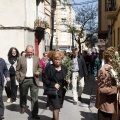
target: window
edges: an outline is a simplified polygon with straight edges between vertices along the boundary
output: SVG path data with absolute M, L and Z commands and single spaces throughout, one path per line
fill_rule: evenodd
M 105 0 L 105 11 L 115 11 L 116 9 L 116 0 Z
M 61 20 L 62 22 L 66 22 L 66 18 L 62 18 Z

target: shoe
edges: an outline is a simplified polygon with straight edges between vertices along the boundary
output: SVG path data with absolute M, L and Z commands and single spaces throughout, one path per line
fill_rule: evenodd
M 17 102 L 15 101 L 13 102 L 11 103 L 14 104 Z
M 72 102 L 74 103 L 72 104 L 77 105 L 77 102 L 75 101 Z
M 24 114 L 25 110 L 25 108 L 21 108 L 20 111 L 21 114 Z
M 32 118 L 36 119 L 40 119 L 41 118 L 37 115 L 32 115 Z
M 11 98 L 8 98 L 6 102 L 9 103 L 11 102 Z
M 12 104 L 15 104 L 16 102 L 17 101 L 12 101 Z
M 77 98 L 79 99 L 77 100 L 81 101 L 82 100 L 81 96 Z
M 4 116 L 2 114 L 0 117 L 0 120 L 4 119 Z

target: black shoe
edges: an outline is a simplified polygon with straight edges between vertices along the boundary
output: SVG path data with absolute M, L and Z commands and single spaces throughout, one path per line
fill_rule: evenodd
M 36 119 L 40 119 L 41 118 L 37 115 L 32 115 L 32 118 Z
M 4 119 L 4 116 L 2 114 L 0 117 L 0 120 Z
M 82 98 L 80 97 L 77 98 L 79 99 L 77 100 L 82 101 Z
M 23 114 L 24 114 L 25 110 L 25 108 L 20 108 L 20 113 Z

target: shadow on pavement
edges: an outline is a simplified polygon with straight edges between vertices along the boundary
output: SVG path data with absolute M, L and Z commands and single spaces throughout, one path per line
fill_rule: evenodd
M 89 112 L 80 111 L 80 113 L 83 118 L 80 119 L 83 120 L 97 120 L 97 113 L 89 113 L 91 112 L 87 113 Z
M 40 120 L 51 120 L 51 118 L 47 116 L 43 115 L 40 115 Z M 30 115 L 28 118 L 28 120 L 35 120 L 37 119 L 33 119 Z
M 84 98 L 82 98 L 81 102 L 86 104 L 90 105 L 90 99 Z
M 46 109 L 46 103 L 40 102 L 39 103 L 39 108 L 42 109 Z
M 67 102 L 73 103 L 73 97 L 67 96 L 65 96 L 64 100 L 69 101 Z
M 18 104 L 9 104 L 11 105 L 6 105 L 6 109 L 11 110 L 9 111 L 20 112 L 20 105 Z M 25 109 L 25 114 L 26 112 L 29 116 L 31 114 L 30 110 L 27 108 L 29 108 L 28 105 Z

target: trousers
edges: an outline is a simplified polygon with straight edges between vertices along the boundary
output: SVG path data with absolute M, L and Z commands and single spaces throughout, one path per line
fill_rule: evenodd
M 72 86 L 73 100 L 77 102 L 78 102 L 78 97 L 81 97 L 84 87 L 85 83 L 84 81 L 84 77 L 80 78 L 79 73 L 80 72 L 73 72 L 72 75 Z
M 0 84 L 0 117 L 1 115 L 4 116 L 4 105 L 2 95 L 3 97 L 3 88 Z
M 20 86 L 20 107 L 25 108 L 27 103 L 27 99 L 28 91 L 30 88 L 31 100 L 31 107 L 32 115 L 37 115 L 38 113 L 38 92 L 39 88 L 35 83 L 34 79 L 32 78 L 28 79 L 24 79 L 24 81 L 20 84 L 19 88 Z

